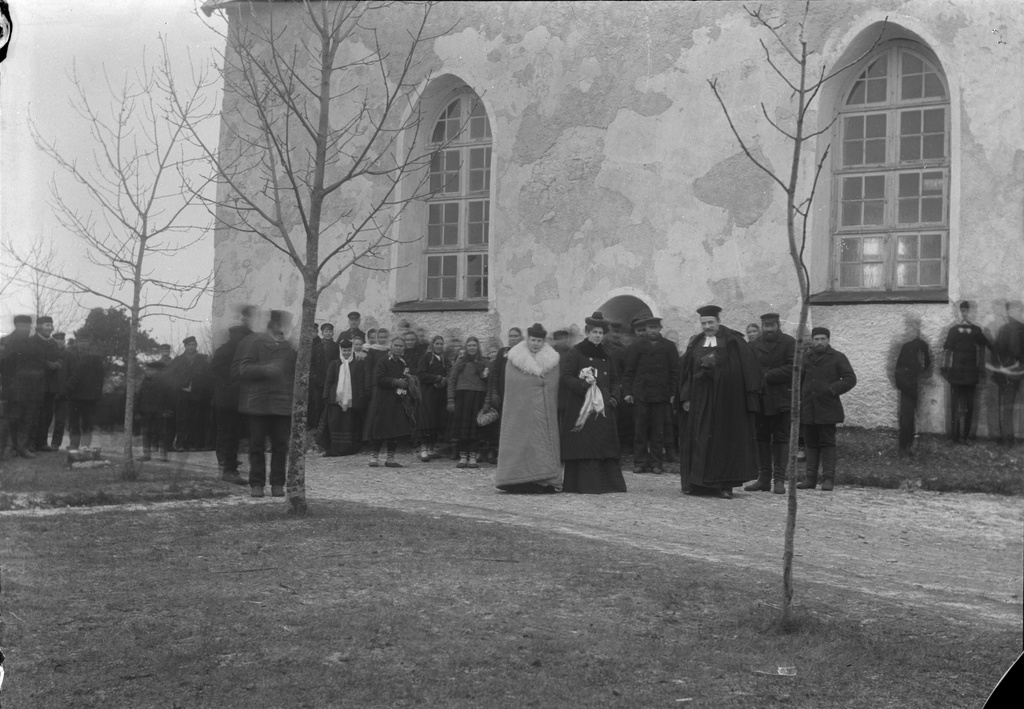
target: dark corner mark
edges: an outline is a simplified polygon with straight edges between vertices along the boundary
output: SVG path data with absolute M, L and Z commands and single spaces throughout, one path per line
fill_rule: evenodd
M 13 25 L 7 0 L 0 0 L 0 63 L 6 59 L 8 48 L 12 34 L 13 29 Z

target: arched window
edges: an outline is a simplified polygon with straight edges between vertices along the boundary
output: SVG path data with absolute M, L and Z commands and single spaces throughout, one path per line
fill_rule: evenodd
M 836 128 L 839 151 L 833 159 L 834 182 L 832 271 L 833 289 L 843 291 L 893 292 L 946 289 L 948 281 L 950 135 L 949 91 L 937 61 L 921 46 L 904 40 L 888 44 L 855 68 L 855 77 L 843 96 Z
M 488 249 L 490 233 L 490 184 L 492 141 L 490 124 L 483 105 L 475 94 L 465 91 L 444 105 L 432 126 L 430 141 L 435 151 L 431 159 L 429 171 L 429 196 L 427 202 L 427 241 L 424 253 L 424 300 L 486 300 L 488 296 Z

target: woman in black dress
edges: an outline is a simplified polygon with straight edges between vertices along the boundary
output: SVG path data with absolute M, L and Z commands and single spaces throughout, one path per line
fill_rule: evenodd
M 369 467 L 379 467 L 379 455 L 383 445 L 387 442 L 387 454 L 385 466 L 397 468 L 404 467 L 395 460 L 398 439 L 412 436 L 414 431 L 409 414 L 409 403 L 410 391 L 416 388 L 411 370 L 403 358 L 405 346 L 403 338 L 397 335 L 391 340 L 390 352 L 377 358 L 373 378 L 374 392 L 370 406 L 364 438 L 372 444 Z
M 443 435 L 447 425 L 447 387 L 450 368 L 444 352 L 445 342 L 443 336 L 437 335 L 431 341 L 430 350 L 421 356 L 417 364 L 416 372 L 421 384 L 421 399 L 418 419 L 420 442 L 419 457 L 425 462 L 440 455 L 436 449 L 438 439 Z
M 620 458 L 621 454 L 617 432 L 616 409 L 620 393 L 617 369 L 602 341 L 610 326 L 600 311 L 585 320 L 586 339 L 569 350 L 562 358 L 560 384 L 566 394 L 567 405 L 561 424 L 561 455 L 565 465 L 563 487 L 563 492 L 598 494 L 613 492 L 626 492 L 626 485 L 621 471 Z

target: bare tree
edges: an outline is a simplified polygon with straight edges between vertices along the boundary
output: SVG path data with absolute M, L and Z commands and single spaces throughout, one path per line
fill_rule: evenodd
M 766 62 L 790 91 L 795 110 L 791 125 L 782 125 L 771 117 L 766 107 L 761 103 L 761 110 L 765 121 L 792 145 L 792 156 L 787 175 L 777 173 L 754 155 L 737 129 L 720 92 L 717 78 L 708 80 L 710 87 L 721 107 L 733 134 L 747 158 L 782 188 L 786 195 L 787 230 L 789 251 L 797 278 L 800 313 L 796 339 L 796 355 L 792 379 L 790 442 L 798 441 L 801 412 L 801 382 L 803 370 L 803 349 L 810 304 L 810 280 L 804 257 L 807 240 L 808 217 L 820 176 L 825 165 L 830 146 L 826 146 L 817 161 L 808 187 L 800 170 L 804 143 L 830 131 L 836 119 L 815 130 L 809 130 L 806 121 L 808 112 L 825 85 L 859 62 L 874 49 L 884 30 L 884 24 L 872 46 L 854 60 L 828 71 L 823 63 L 816 69 L 812 64 L 815 52 L 808 47 L 807 34 L 811 0 L 806 0 L 795 41 L 786 38 L 785 22 L 769 17 L 759 5 L 756 9 L 744 8 L 752 19 L 771 34 L 776 50 L 775 56 L 764 40 L 760 41 Z M 784 625 L 790 622 L 793 590 L 792 568 L 797 507 L 797 446 L 790 445 L 788 466 L 788 500 L 783 559 L 783 595 L 780 622 Z M 795 77 L 781 68 L 777 60 L 790 63 Z
M 48 264 L 35 264 L 19 257 L 19 262 L 32 272 L 61 281 L 67 294 L 95 296 L 130 312 L 131 328 L 126 361 L 126 398 L 122 478 L 136 480 L 132 432 L 139 326 L 143 318 L 157 314 L 185 316 L 209 286 L 210 276 L 185 281 L 157 275 L 171 271 L 169 260 L 202 239 L 205 234 L 193 235 L 196 226 L 187 222 L 189 209 L 203 185 L 194 183 L 188 171 L 195 162 L 178 111 L 188 114 L 201 108 L 204 95 L 198 86 L 173 110 L 159 98 L 166 95 L 158 84 L 159 73 L 143 65 L 132 78 L 128 73 L 117 88 L 107 79 L 108 106 L 102 110 L 96 106 L 101 100 L 79 80 L 74 68 L 69 76 L 76 90 L 69 103 L 89 130 L 93 149 L 92 159 L 79 161 L 60 149 L 55 139 L 46 139 L 32 123 L 33 137 L 39 149 L 49 156 L 77 188 L 64 187 L 55 177 L 51 184 L 51 204 L 60 224 L 85 246 L 87 260 L 105 273 L 105 280 L 71 276 Z M 87 204 L 92 208 L 80 209 L 77 204 Z
M 47 315 L 52 316 L 59 330 L 71 331 L 81 318 L 83 308 L 75 299 L 74 292 L 69 289 L 63 280 L 44 273 L 41 269 L 62 273 L 66 272 L 65 262 L 52 241 L 40 237 L 34 241 L 28 251 L 21 255 L 10 240 L 3 245 L 3 249 L 13 266 L 13 273 L 9 276 L 11 285 L 18 285 L 27 293 L 30 303 L 30 307 L 36 317 Z
M 401 5 L 387 2 L 304 2 L 247 7 L 230 21 L 224 65 L 225 106 L 222 125 L 221 152 L 204 140 L 198 123 L 187 119 L 184 104 L 178 114 L 210 161 L 220 188 L 212 206 L 219 226 L 259 238 L 301 275 L 303 290 L 287 469 L 287 498 L 290 513 L 303 515 L 307 510 L 304 473 L 309 367 L 313 333 L 311 327 L 321 294 L 351 267 L 389 270 L 384 258 L 396 240 L 392 228 L 407 204 L 420 197 L 430 156 L 415 153 L 420 119 L 417 107 L 419 83 L 426 78 L 418 66 L 422 45 L 433 39 L 425 33 L 433 4 L 405 4 L 401 11 L 417 15 L 402 42 L 382 42 L 376 29 L 394 21 L 393 8 Z M 370 200 L 361 202 L 349 192 L 372 183 Z

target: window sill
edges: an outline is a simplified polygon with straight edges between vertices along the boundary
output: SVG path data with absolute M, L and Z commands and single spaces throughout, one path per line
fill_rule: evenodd
M 394 313 L 413 312 L 435 312 L 458 311 L 481 311 L 485 312 L 489 310 L 489 304 L 487 300 L 457 300 L 437 301 L 414 300 L 397 303 L 391 309 Z
M 810 300 L 811 305 L 843 305 L 876 304 L 938 303 L 949 303 L 948 290 L 920 289 L 918 290 L 883 291 L 826 291 L 810 295 Z

